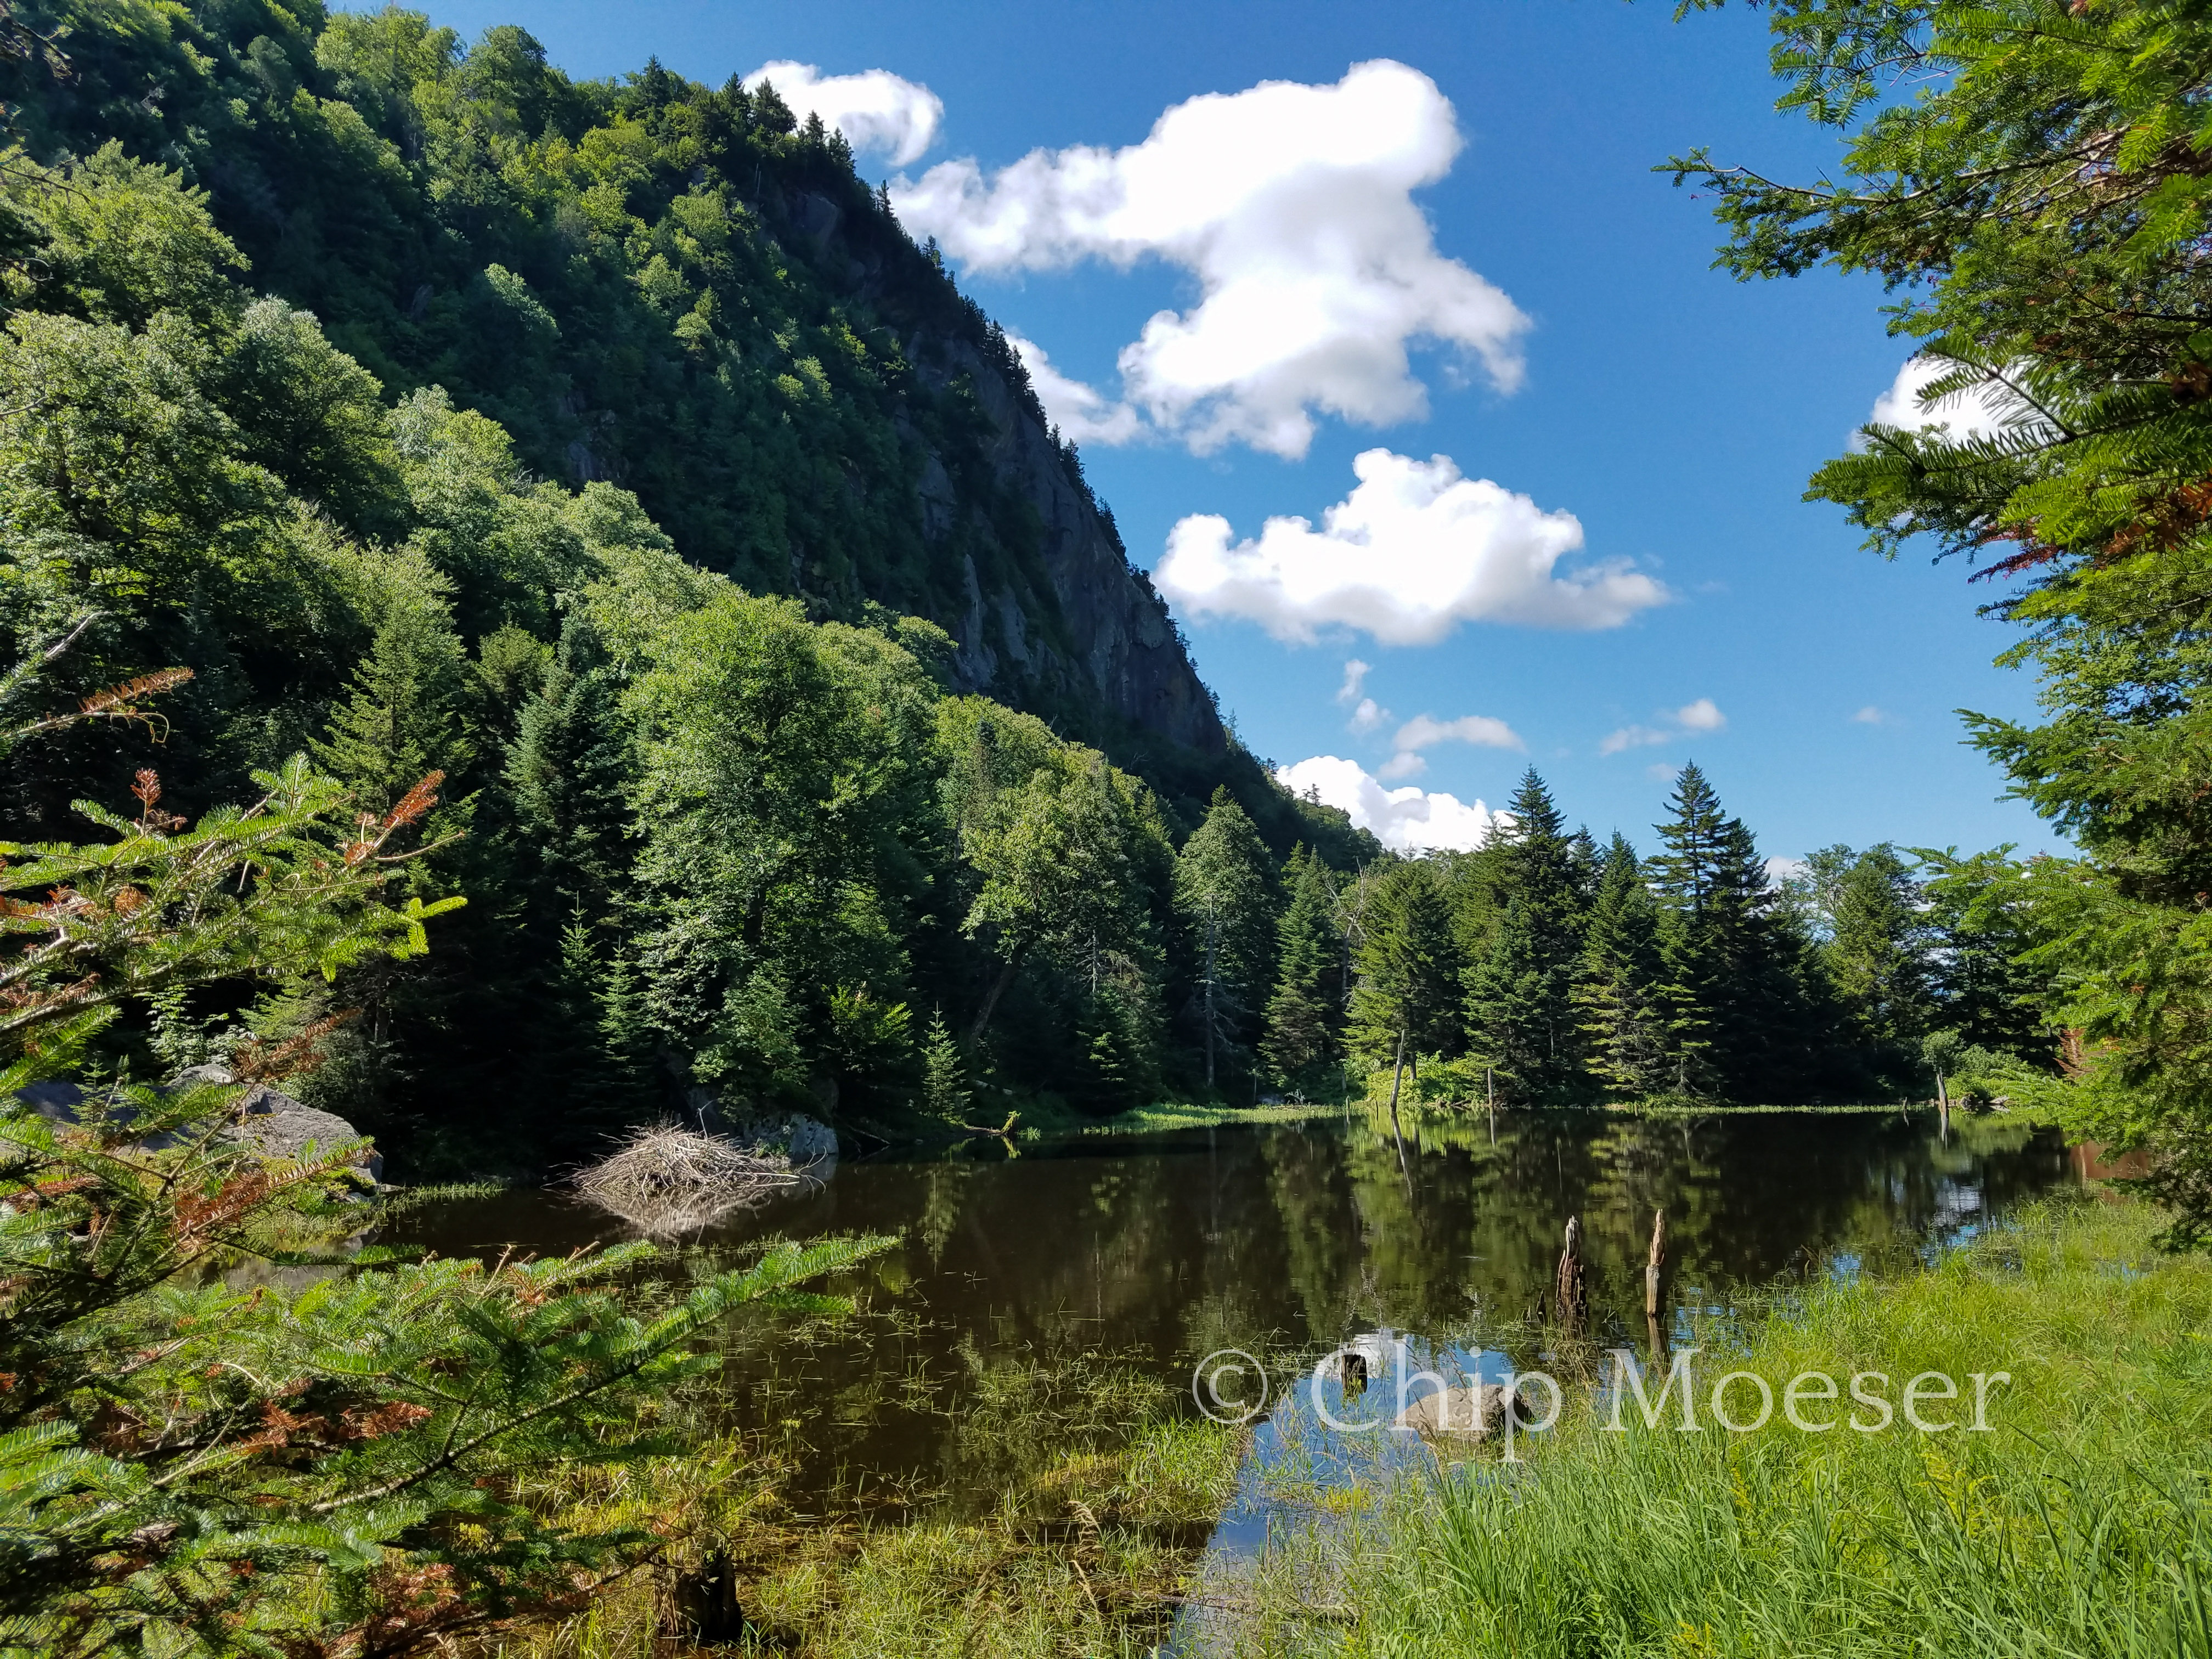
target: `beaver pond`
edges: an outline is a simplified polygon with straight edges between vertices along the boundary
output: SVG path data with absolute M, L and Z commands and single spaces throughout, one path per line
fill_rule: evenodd
M 723 1408 L 775 1468 L 787 1510 L 802 1519 L 984 1512 L 1027 1475 L 1146 1412 L 1195 1414 L 1191 1374 L 1200 1357 L 1230 1347 L 1305 1365 L 1347 1342 L 1405 1340 L 1471 1372 L 1541 1354 L 1540 1299 L 1553 1281 L 1566 1219 L 1581 1218 L 1593 1337 L 1643 1343 L 1645 1254 L 1655 1207 L 1668 1213 L 1667 1317 L 1723 1311 L 1792 1277 L 1902 1259 L 1984 1225 L 2014 1205 L 2075 1181 L 2067 1150 L 2053 1134 L 1998 1117 L 1953 1121 L 1892 1112 L 1719 1115 L 1691 1120 L 1520 1115 L 1407 1126 L 1403 1143 L 1367 1121 L 1334 1119 L 901 1152 L 845 1163 L 828 1182 L 730 1218 L 678 1250 L 670 1271 L 687 1273 L 776 1237 L 878 1232 L 900 1241 L 836 1287 L 860 1302 L 853 1316 L 828 1322 L 761 1312 L 727 1345 Z M 624 1224 L 558 1191 L 514 1190 L 417 1205 L 392 1217 L 381 1239 L 448 1254 L 559 1253 L 628 1236 Z M 1232 1511 L 1224 1537 L 1252 1523 Z

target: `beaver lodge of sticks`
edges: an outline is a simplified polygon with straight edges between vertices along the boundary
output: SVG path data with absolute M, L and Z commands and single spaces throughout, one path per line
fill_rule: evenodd
M 726 1216 L 814 1179 L 780 1156 L 766 1155 L 726 1139 L 664 1125 L 636 1130 L 609 1157 L 579 1171 L 572 1183 L 581 1195 L 650 1236 L 668 1237 L 701 1230 Z

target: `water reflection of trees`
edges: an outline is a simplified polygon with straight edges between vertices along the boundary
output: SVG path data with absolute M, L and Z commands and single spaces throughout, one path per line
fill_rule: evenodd
M 1494 1144 L 1486 1118 L 1409 1120 L 1405 1165 L 1389 1132 L 1362 1124 L 1190 1132 L 1142 1144 L 1098 1142 L 1026 1150 L 1013 1160 L 849 1165 L 823 1190 L 741 1222 L 705 1243 L 709 1259 L 768 1233 L 897 1232 L 903 1244 L 862 1270 L 860 1317 L 829 1327 L 758 1316 L 732 1334 L 727 1377 L 734 1408 L 790 1462 L 794 1492 L 953 1492 L 987 1504 L 990 1491 L 1088 1444 L 1087 1436 L 1187 1388 L 1191 1359 L 1218 1347 L 1319 1349 L 1382 1326 L 1437 1340 L 1497 1334 L 1530 1311 L 1552 1278 L 1565 1218 L 1578 1213 L 1599 1330 L 1642 1333 L 1642 1270 L 1653 1208 L 1665 1207 L 1670 1224 L 1670 1292 L 1711 1303 L 1840 1252 L 1862 1260 L 1903 1250 L 2066 1177 L 2063 1152 L 2016 1124 L 1961 1119 L 1942 1141 L 1929 1121 L 1889 1115 L 1650 1120 L 1519 1114 L 1500 1119 Z M 511 1203 L 500 1224 L 505 1237 L 539 1250 L 566 1243 L 575 1218 L 549 1207 L 539 1239 Z

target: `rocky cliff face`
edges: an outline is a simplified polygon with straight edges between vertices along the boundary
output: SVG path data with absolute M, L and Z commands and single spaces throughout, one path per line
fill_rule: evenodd
M 1097 703 L 1132 726 L 1212 756 L 1223 752 L 1225 735 L 1212 696 L 1200 679 L 1164 600 L 1129 563 L 1118 538 L 1035 413 L 1001 374 L 964 343 L 947 342 L 933 378 L 967 374 L 997 432 L 985 449 L 995 483 L 1034 511 L 1038 542 L 1019 579 L 987 591 L 971 556 L 959 555 L 967 606 L 954 618 L 937 618 L 959 641 L 959 672 L 969 688 L 1021 707 L 1042 689 L 1048 702 Z M 925 523 L 950 524 L 942 497 L 933 502 L 929 491 L 948 477 L 935 457 L 916 497 L 924 503 Z M 1040 565 L 1045 580 L 1040 592 L 1032 570 Z M 940 531 L 933 541 L 945 547 L 950 539 Z
M 1128 561 L 1116 531 L 1081 477 L 1079 462 L 1055 441 L 1016 361 L 973 307 L 957 302 L 947 278 L 919 260 L 878 215 L 854 215 L 819 193 L 763 187 L 755 200 L 783 252 L 808 264 L 815 279 L 853 305 L 891 319 L 921 398 L 933 402 L 972 398 L 988 434 L 962 431 L 951 441 L 903 406 L 894 416 L 901 442 L 915 465 L 909 501 L 938 602 L 921 608 L 957 641 L 957 672 L 962 688 L 1068 722 L 1068 733 L 1111 744 L 1116 723 L 1215 758 L 1225 752 L 1225 735 L 1213 698 L 1199 678 L 1164 602 Z M 794 586 L 842 610 L 857 597 L 901 609 L 900 591 L 872 592 L 867 578 L 824 582 L 802 552 L 794 562 Z M 899 583 L 909 610 L 915 589 Z
M 1079 465 L 1056 441 L 1010 353 L 977 338 L 980 312 L 937 307 L 934 318 L 904 327 L 901 346 L 921 390 L 937 399 L 970 394 L 992 431 L 980 444 L 992 490 L 1028 509 L 1029 524 L 975 501 L 978 479 L 902 410 L 897 422 L 902 441 L 921 458 L 911 498 L 938 590 L 951 599 L 930 616 L 958 641 L 957 670 L 962 687 L 1035 712 L 1071 715 L 1079 727 L 1097 726 L 1084 716 L 1101 709 L 1115 720 L 1212 757 L 1224 753 L 1225 736 L 1212 696 L 1200 679 L 1164 602 L 1128 560 L 1117 532 L 1081 477 Z M 880 219 L 853 216 L 814 191 L 763 191 L 758 204 L 823 285 L 887 316 L 911 315 L 917 288 L 946 280 L 889 253 Z M 962 532 L 990 542 L 988 573 Z M 860 596 L 890 604 L 891 596 L 866 592 Z

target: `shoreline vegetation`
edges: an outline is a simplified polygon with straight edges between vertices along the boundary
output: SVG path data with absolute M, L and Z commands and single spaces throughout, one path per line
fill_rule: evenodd
M 1526 1472 L 1500 1481 L 1477 1461 L 1394 1494 L 1363 1536 L 1334 1544 L 1343 1595 L 1356 1611 L 1356 1633 L 1330 1651 L 1569 1654 L 2174 1655 L 2212 1652 L 2212 1521 L 2201 1455 L 2212 1424 L 2212 1261 L 2159 1253 L 2154 1212 L 2133 1203 L 2044 1204 L 1899 1277 L 1814 1278 L 1751 1326 L 1699 1319 L 1687 1334 L 1707 1350 L 1709 1373 L 1730 1364 L 1780 1379 L 1807 1370 L 2012 1374 L 1989 1433 L 1802 1433 L 1777 1419 L 1750 1435 L 1656 1431 L 1604 1432 L 1601 1412 L 1569 1413 L 1556 1434 L 1523 1442 Z M 1294 1626 L 1294 1606 L 1269 1602 L 1268 1617 Z
M 2201 1449 L 2212 1437 L 2212 1261 L 2159 1253 L 2151 1207 L 2112 1197 L 2046 1201 L 1915 1264 L 1885 1272 L 1827 1263 L 1717 1309 L 1685 1310 L 1669 1346 L 1698 1351 L 1700 1386 L 1739 1368 L 1782 1383 L 1799 1372 L 1883 1373 L 1890 1397 L 1921 1371 L 2010 1373 L 1989 1407 L 1989 1432 L 1853 1431 L 1844 1398 L 1827 1433 L 1799 1432 L 1777 1410 L 1764 1428 L 1723 1434 L 1699 1401 L 1700 1432 L 1647 1428 L 1630 1408 L 1623 1434 L 1607 1432 L 1607 1338 L 1576 1342 L 1554 1331 L 1502 1337 L 1567 1384 L 1559 1426 L 1518 1438 L 1514 1466 L 1486 1442 L 1439 1440 L 1435 1460 L 1354 1470 L 1349 1484 L 1257 1479 L 1273 1517 L 1264 1558 L 1209 1559 L 1206 1537 L 1237 1486 L 1249 1431 L 1191 1418 L 1157 1385 L 1101 1372 L 1078 1389 L 1104 1410 L 1080 1444 L 1038 1416 L 1069 1383 L 1039 1374 L 995 1428 L 1036 1450 L 988 1512 L 807 1526 L 777 1506 L 771 1462 L 708 1433 L 681 1459 L 578 1478 L 546 1493 L 594 1528 L 652 1515 L 678 1534 L 660 1567 L 567 1621 L 523 1632 L 494 1650 L 508 1659 L 642 1659 L 696 1622 L 702 1577 L 725 1575 L 750 1644 L 823 1659 L 876 1654 L 1104 1655 L 1152 1651 L 1184 1617 L 1206 1651 L 1364 1656 L 1396 1653 L 1931 1656 L 2059 1652 L 2123 1659 L 2212 1651 L 2212 1503 L 2203 1492 Z

